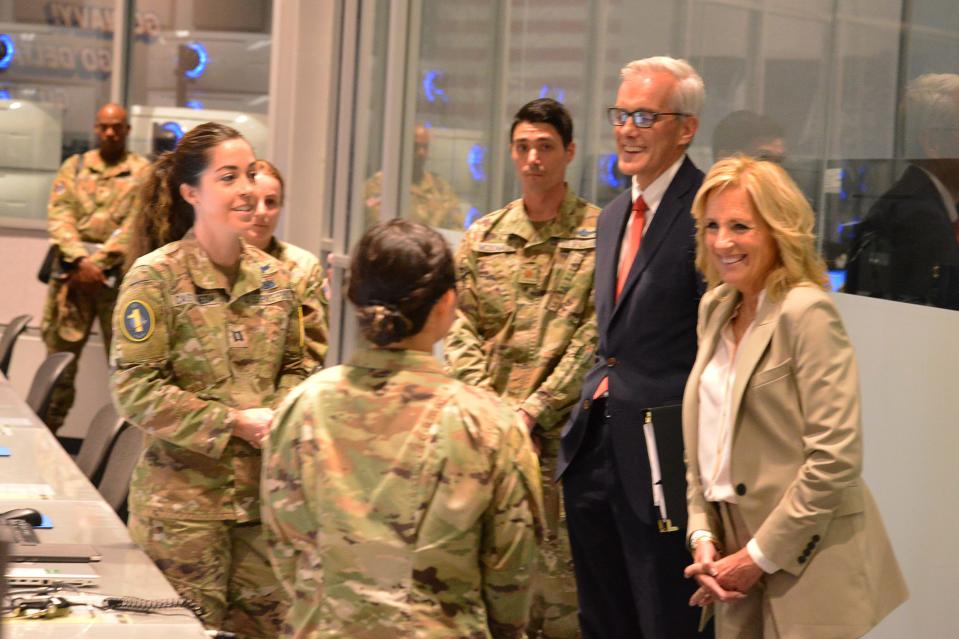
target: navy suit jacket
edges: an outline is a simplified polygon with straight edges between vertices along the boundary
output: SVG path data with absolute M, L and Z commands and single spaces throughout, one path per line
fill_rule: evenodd
M 959 282 L 952 281 L 959 276 L 959 248 L 952 225 L 940 194 L 934 183 L 921 168 L 911 164 L 896 183 L 878 199 L 859 225 L 850 253 L 845 291 L 950 308 L 959 308 Z M 870 260 L 882 257 L 880 263 L 885 265 L 885 272 L 869 278 Z
M 650 472 L 643 428 L 644 409 L 681 404 L 685 383 L 695 359 L 697 346 L 696 329 L 698 304 L 705 286 L 695 267 L 695 226 L 689 210 L 704 176 L 687 157 L 671 182 L 643 238 L 619 300 L 614 300 L 620 244 L 631 209 L 631 191 L 622 193 L 601 211 L 597 228 L 595 294 L 599 339 L 596 362 L 585 378 L 581 398 L 563 432 L 557 470 L 558 479 L 575 460 L 585 435 L 592 398 L 602 378 L 609 376 L 608 423 L 615 459 L 610 461 L 639 519 L 651 525 L 657 516 L 653 511 Z

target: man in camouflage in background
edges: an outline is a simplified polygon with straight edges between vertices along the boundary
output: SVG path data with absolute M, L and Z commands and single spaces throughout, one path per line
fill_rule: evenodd
M 593 363 L 596 333 L 593 285 L 597 207 L 576 196 L 565 183 L 565 171 L 575 154 L 572 119 L 563 105 L 549 98 L 531 101 L 517 112 L 511 129 L 511 156 L 523 187 L 523 197 L 471 225 L 457 251 L 459 314 L 445 342 L 445 354 L 451 374 L 470 384 L 490 388 L 513 404 L 539 445 L 548 531 L 541 555 L 528 636 L 554 639 L 579 637 L 575 582 L 560 490 L 552 480 L 562 427 L 579 394 L 583 376 Z
M 63 163 L 53 183 L 48 205 L 48 229 L 51 244 L 59 249 L 59 258 L 54 264 L 41 324 L 42 337 L 49 353 L 68 351 L 77 356 L 52 392 L 47 424 L 54 433 L 60 428 L 74 402 L 77 363 L 95 320 L 99 319 L 106 354 L 112 337 L 111 318 L 117 295 L 116 286 L 127 243 L 127 233 L 138 183 L 136 176 L 148 162 L 143 156 L 127 151 L 126 142 L 130 129 L 125 108 L 111 102 L 97 110 L 95 128 L 99 148 L 72 156 Z
M 451 184 L 436 174 L 426 170 L 426 163 L 429 155 L 430 135 L 429 129 L 422 125 L 417 125 L 414 136 L 414 158 L 412 180 L 410 191 L 410 220 L 436 228 L 463 230 L 464 216 L 457 196 Z M 380 220 L 383 174 L 380 170 L 366 182 L 364 195 L 366 228 L 370 227 Z

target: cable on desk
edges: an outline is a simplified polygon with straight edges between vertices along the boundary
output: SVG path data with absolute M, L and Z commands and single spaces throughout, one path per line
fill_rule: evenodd
M 185 608 L 191 611 L 201 620 L 207 613 L 202 607 L 191 600 L 186 598 L 157 599 L 153 600 L 133 597 L 105 597 L 98 607 L 111 610 L 149 613 L 164 609 L 175 608 Z

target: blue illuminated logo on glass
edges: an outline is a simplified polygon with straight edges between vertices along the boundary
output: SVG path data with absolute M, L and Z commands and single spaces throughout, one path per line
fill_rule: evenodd
M 15 54 L 15 47 L 11 36 L 7 34 L 0 34 L 0 53 L 2 53 L 2 57 L 0 57 L 0 71 L 9 68 Z
M 617 160 L 616 154 L 605 154 L 598 157 L 598 173 L 603 183 L 612 188 L 620 188 L 620 180 L 615 171 Z
M 198 42 L 192 42 L 186 45 L 197 54 L 198 61 L 195 67 L 184 72 L 184 75 L 188 78 L 193 79 L 197 79 L 205 72 L 209 59 L 208 53 L 204 45 Z
M 423 77 L 422 84 L 424 94 L 428 102 L 434 103 L 438 100 L 444 103 L 448 103 L 448 97 L 443 89 L 437 85 L 437 81 L 443 78 L 443 73 L 438 70 L 426 70 Z
M 480 217 L 480 212 L 476 206 L 470 208 L 467 212 L 464 223 L 464 228 L 467 229 L 471 226 L 474 221 Z
M 184 132 L 181 126 L 175 122 L 169 121 L 160 126 L 161 128 L 173 134 L 177 143 L 184 136 Z
M 485 147 L 479 144 L 474 144 L 469 150 L 467 156 L 467 163 L 473 180 L 478 181 L 486 181 L 484 166 L 486 151 Z
M 554 99 L 561 103 L 565 101 L 565 90 L 557 87 L 551 87 L 547 84 L 543 84 L 540 90 L 539 98 L 547 98 L 551 92 L 554 94 Z

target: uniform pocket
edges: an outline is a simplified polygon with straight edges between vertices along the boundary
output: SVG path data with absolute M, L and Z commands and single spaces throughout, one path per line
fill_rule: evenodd
M 250 327 L 253 337 L 251 354 L 258 362 L 257 368 L 259 376 L 263 379 L 275 380 L 281 368 L 284 357 L 284 351 L 289 343 L 288 330 L 299 330 L 299 326 L 290 326 L 290 316 L 293 311 L 295 302 L 284 298 L 280 301 L 264 304 L 258 308 L 259 318 L 257 325 Z M 299 335 L 295 338 L 299 340 Z
M 226 350 L 227 344 L 224 309 L 223 304 L 189 305 L 181 311 L 177 322 L 176 333 L 171 355 L 173 369 L 179 385 L 187 390 L 196 391 L 212 387 L 232 375 Z

